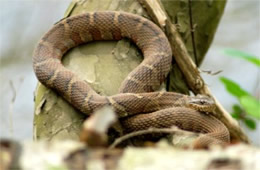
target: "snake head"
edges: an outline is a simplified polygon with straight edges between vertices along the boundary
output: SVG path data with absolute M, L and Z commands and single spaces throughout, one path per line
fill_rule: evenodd
M 188 105 L 189 107 L 198 111 L 207 112 L 213 112 L 216 106 L 215 103 L 214 99 L 210 97 L 203 95 L 195 95 L 197 96 L 192 96 L 188 102 Z

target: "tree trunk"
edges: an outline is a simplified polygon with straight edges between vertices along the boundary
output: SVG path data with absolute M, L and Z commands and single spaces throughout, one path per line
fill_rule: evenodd
M 74 48 L 67 53 L 63 58 L 63 64 L 80 76 L 90 84 L 92 88 L 102 95 L 111 95 L 116 94 L 121 83 L 131 70 L 133 70 L 142 60 L 142 56 L 136 47 L 128 40 L 124 39 L 117 42 L 113 41 L 99 42 L 94 42 Z M 226 1 L 192 1 L 190 10 L 188 0 L 179 1 L 161 0 L 171 20 L 177 27 L 187 48 L 195 63 L 200 64 L 202 61 L 211 43 L 219 21 L 223 12 Z M 39 83 L 36 92 L 34 126 L 34 140 L 43 139 L 47 140 L 60 139 L 73 139 L 78 140 L 81 126 L 86 116 L 73 107 L 55 92 L 45 87 Z M 137 0 L 99 0 L 97 1 L 89 0 L 87 1 L 72 1 L 66 12 L 65 17 L 76 15 L 84 12 L 105 10 L 114 11 L 124 11 L 134 13 L 145 17 L 150 18 Z M 173 68 L 168 77 L 166 83 L 166 89 L 170 91 L 176 91 L 188 94 L 189 90 L 185 82 L 181 72 L 175 62 L 173 62 Z M 190 13 L 192 11 L 193 27 L 190 26 Z M 190 33 L 192 27 L 194 34 Z M 192 35 L 194 38 L 194 43 L 192 43 Z M 196 54 L 193 47 L 195 44 Z

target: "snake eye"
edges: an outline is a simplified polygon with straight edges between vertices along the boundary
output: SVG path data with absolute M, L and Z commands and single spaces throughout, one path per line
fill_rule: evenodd
M 206 103 L 203 99 L 202 101 L 201 99 L 200 104 L 205 104 Z

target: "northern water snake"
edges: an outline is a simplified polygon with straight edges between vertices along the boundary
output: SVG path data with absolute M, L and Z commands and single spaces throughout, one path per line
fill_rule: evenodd
M 178 124 L 180 128 L 198 132 L 205 133 L 207 138 L 203 137 L 199 138 L 196 143 L 203 146 L 212 143 L 219 143 L 216 141 L 229 142 L 229 133 L 226 127 L 219 121 L 213 117 L 197 111 L 212 111 L 213 101 L 209 98 L 205 96 L 197 96 L 193 97 L 173 92 L 155 92 L 165 79 L 171 67 L 172 55 L 170 46 L 167 38 L 160 28 L 150 21 L 142 17 L 133 14 L 122 12 L 95 12 L 93 13 L 86 13 L 64 19 L 53 26 L 42 38 L 36 48 L 33 57 L 33 67 L 37 77 L 41 83 L 50 88 L 55 90 L 69 102 L 82 112 L 89 114 L 106 105 L 111 105 L 120 118 L 131 116 L 122 121 L 123 125 L 130 131 L 148 128 L 153 126 L 162 127 Z M 118 94 L 111 96 L 102 96 L 96 93 L 88 84 L 62 65 L 61 60 L 62 56 L 70 49 L 81 44 L 92 41 L 103 40 L 119 40 L 125 37 L 133 41 L 143 53 L 144 59 L 140 65 L 132 71 L 124 81 L 121 86 Z M 210 136 L 212 140 L 207 140 Z

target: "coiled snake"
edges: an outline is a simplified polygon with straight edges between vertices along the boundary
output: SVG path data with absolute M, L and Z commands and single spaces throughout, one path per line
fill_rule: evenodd
M 207 134 L 195 140 L 196 146 L 203 147 L 212 143 L 229 142 L 229 133 L 226 127 L 219 121 L 211 116 L 198 112 L 199 111 L 207 112 L 212 110 L 213 101 L 205 96 L 197 96 L 193 97 L 171 92 L 155 92 L 164 80 L 170 70 L 172 58 L 171 48 L 165 34 L 152 22 L 142 17 L 136 15 L 123 12 L 96 12 L 92 13 L 87 13 L 67 18 L 54 25 L 52 29 L 47 32 L 40 41 L 35 50 L 33 57 L 33 67 L 37 77 L 41 83 L 50 88 L 55 90 L 69 102 L 82 112 L 89 114 L 106 105 L 111 105 L 120 118 L 124 118 L 121 122 L 127 131 L 132 131 L 154 127 L 168 127 L 176 124 L 179 128 Z M 144 59 L 142 63 L 129 74 L 120 87 L 119 94 L 111 96 L 102 96 L 96 93 L 88 84 L 62 65 L 61 60 L 62 56 L 70 49 L 81 44 L 92 41 L 103 40 L 119 40 L 125 37 L 128 38 L 134 42 L 143 53 Z

